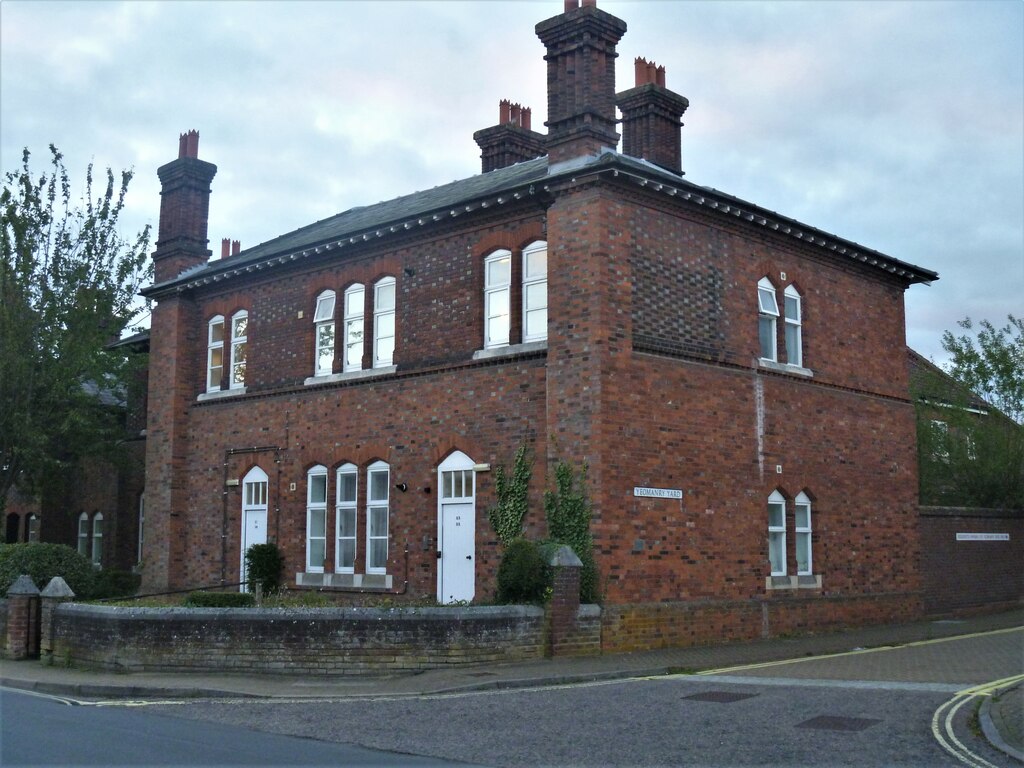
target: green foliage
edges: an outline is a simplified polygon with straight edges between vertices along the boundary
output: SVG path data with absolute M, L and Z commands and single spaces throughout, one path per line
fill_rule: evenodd
M 0 510 L 12 486 L 34 496 L 45 480 L 51 479 L 81 456 L 105 455 L 121 436 L 119 418 L 111 404 L 123 398 L 125 383 L 132 378 L 126 368 L 138 363 L 103 349 L 138 317 L 144 309 L 137 301 L 137 291 L 150 274 L 148 259 L 149 227 L 131 241 L 122 240 L 117 227 L 132 173 L 122 172 L 119 187 L 108 168 L 104 192 L 93 198 L 92 165 L 87 169 L 84 200 L 73 202 L 72 187 L 60 153 L 50 145 L 50 170 L 35 177 L 29 166 L 30 152 L 23 152 L 21 169 L 5 173 L 0 198 L 0 389 Z
M 943 337 L 943 345 L 952 358 L 947 372 L 927 366 L 912 380 L 911 385 L 917 409 L 920 489 L 921 502 L 928 505 L 962 506 L 1010 509 L 1024 509 L 1024 429 L 1019 422 L 1024 416 L 1024 322 L 1010 315 L 1008 326 L 998 329 L 986 321 L 980 322 L 976 340 L 966 334 L 955 338 L 949 331 Z M 959 323 L 964 330 L 971 331 L 975 328 L 969 318 Z
M 488 519 L 502 544 L 507 546 L 522 535 L 523 524 L 528 508 L 528 495 L 529 485 L 532 474 L 532 456 L 524 444 L 517 449 L 514 459 L 511 475 L 507 474 L 504 466 L 497 466 L 494 471 L 495 491 L 498 503 L 487 512 Z
M 236 608 L 254 607 L 256 599 L 252 593 L 240 592 L 209 592 L 197 591 L 189 594 L 184 603 L 187 607 Z
M 561 461 L 555 467 L 555 491 L 545 491 L 544 503 L 550 537 L 553 541 L 570 546 L 583 563 L 580 578 L 580 600 L 585 603 L 594 603 L 600 600 L 600 579 L 593 553 L 593 542 L 590 530 L 591 506 L 586 491 L 586 463 L 577 473 L 571 464 Z
M 551 580 L 550 568 L 542 553 L 542 547 L 538 543 L 520 538 L 507 543 L 497 573 L 497 594 L 496 599 L 498 603 L 542 603 Z
M 258 583 L 262 585 L 263 595 L 273 595 L 281 589 L 282 581 L 283 558 L 276 544 L 272 543 L 250 545 L 245 555 L 247 573 L 250 583 Z
M 997 329 L 988 320 L 979 322 L 976 338 L 966 334 L 955 336 L 949 330 L 943 334 L 942 345 L 951 356 L 948 372 L 951 377 L 1017 423 L 1024 424 L 1024 319 L 1008 315 L 1008 325 Z M 974 325 L 969 317 L 957 324 L 966 331 L 974 332 Z
M 89 560 L 70 547 L 58 544 L 33 542 L 29 543 L 0 544 L 0 596 L 4 596 L 12 583 L 22 574 L 27 574 L 42 592 L 53 577 L 60 575 L 79 599 L 90 599 L 94 594 L 95 572 Z
M 94 587 L 90 599 L 102 599 L 130 597 L 137 592 L 141 583 L 141 575 L 130 572 L 111 569 L 102 569 L 95 574 Z

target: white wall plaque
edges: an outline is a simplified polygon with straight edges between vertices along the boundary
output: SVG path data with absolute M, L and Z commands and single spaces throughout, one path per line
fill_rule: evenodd
M 683 494 L 681 489 L 665 489 L 641 487 L 634 487 L 633 492 L 635 497 L 659 498 L 674 499 L 683 499 Z
M 956 533 L 956 541 L 1009 541 L 1011 536 L 1007 533 Z

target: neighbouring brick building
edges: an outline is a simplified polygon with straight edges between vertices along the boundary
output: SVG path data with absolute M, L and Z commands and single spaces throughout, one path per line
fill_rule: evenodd
M 495 499 L 490 467 L 509 464 L 522 443 L 536 456 L 528 528 L 543 534 L 542 494 L 555 461 L 587 462 L 607 648 L 634 648 L 917 616 L 922 612 L 914 413 L 905 363 L 904 290 L 938 275 L 681 177 L 680 118 L 689 102 L 666 88 L 664 69 L 638 58 L 633 88 L 615 93 L 615 48 L 627 25 L 589 2 L 567 0 L 564 12 L 537 25 L 548 68 L 548 133 L 533 132 L 528 109 L 502 101 L 499 125 L 476 132 L 484 173 L 430 190 L 347 211 L 246 250 L 225 241 L 220 259 L 210 260 L 206 219 L 215 166 L 198 158 L 198 133 L 182 135 L 177 159 L 161 167 L 162 199 L 155 264 L 147 441 L 144 588 L 239 582 L 245 546 L 268 539 L 280 544 L 292 586 L 435 597 L 444 602 L 490 598 L 500 552 L 485 512 Z M 618 152 L 616 106 L 620 109 L 623 152 Z

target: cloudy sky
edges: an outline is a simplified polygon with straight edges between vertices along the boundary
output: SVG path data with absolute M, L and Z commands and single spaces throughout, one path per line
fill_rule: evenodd
M 471 133 L 496 123 L 500 98 L 532 107 L 535 130 L 546 120 L 545 67 L 533 25 L 562 11 L 562 0 L 426 2 L 116 2 L 5 0 L 0 5 L 0 147 L 3 171 L 15 170 L 28 146 L 42 171 L 49 142 L 61 148 L 74 180 L 83 181 L 87 164 L 135 171 L 124 222 L 127 235 L 156 222 L 160 203 L 156 167 L 176 157 L 179 132 L 200 130 L 200 157 L 218 165 L 209 215 L 212 250 L 227 236 L 250 246 L 343 210 L 441 184 L 479 172 L 479 152 Z M 599 0 L 599 7 L 625 20 L 630 27 L 619 46 L 617 90 L 633 86 L 632 60 L 641 55 L 666 67 L 668 87 L 690 98 L 683 134 L 684 169 L 690 181 L 711 186 L 911 263 L 940 272 L 937 284 L 910 288 L 907 295 L 908 343 L 942 364 L 941 333 L 966 316 L 1003 323 L 1008 313 L 1024 314 L 1024 4 L 1013 0 L 885 2 L 713 2 Z

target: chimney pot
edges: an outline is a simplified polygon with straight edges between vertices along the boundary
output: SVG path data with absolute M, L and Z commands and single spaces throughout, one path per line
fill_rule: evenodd
M 241 248 L 239 240 L 233 240 L 231 246 L 231 255 L 233 256 L 239 254 Z
M 525 106 L 522 110 L 522 127 L 526 130 L 531 130 L 531 108 Z
M 595 7 L 598 5 L 597 4 L 596 0 L 582 0 L 582 6 L 585 7 L 589 6 L 591 7 Z
M 222 259 L 229 257 L 230 239 L 226 238 L 222 238 L 221 255 Z
M 564 5 L 564 12 L 568 12 L 575 9 L 579 7 L 579 3 L 578 0 L 565 0 Z
M 664 66 L 658 66 L 656 72 L 656 84 L 662 87 L 666 87 L 666 70 Z
M 499 125 L 503 125 L 510 122 L 510 103 L 507 99 L 499 101 Z

